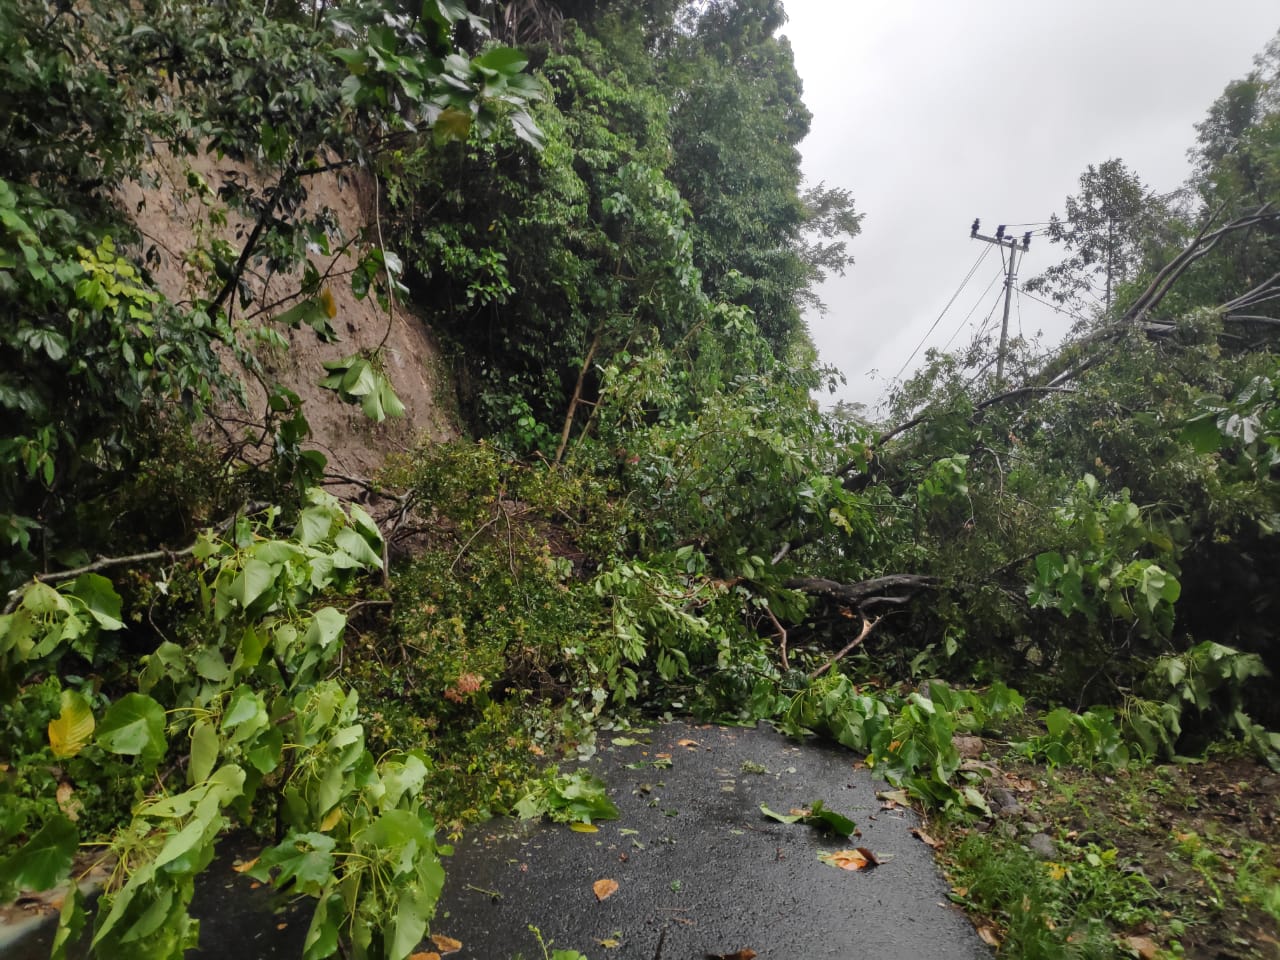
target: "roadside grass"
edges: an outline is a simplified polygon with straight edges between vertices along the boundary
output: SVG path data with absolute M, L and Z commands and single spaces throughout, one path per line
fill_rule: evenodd
M 985 820 L 952 819 L 929 826 L 943 842 L 939 855 L 953 887 L 953 899 L 968 911 L 983 938 L 997 947 L 997 956 L 1024 958 L 1170 958 L 1272 960 L 1280 956 L 1280 823 L 1276 814 L 1280 777 L 1231 746 L 1216 748 L 1205 761 L 1161 765 L 1136 763 L 1106 770 L 1036 764 L 1008 755 L 997 762 L 1006 784 L 1018 785 L 1016 809 Z

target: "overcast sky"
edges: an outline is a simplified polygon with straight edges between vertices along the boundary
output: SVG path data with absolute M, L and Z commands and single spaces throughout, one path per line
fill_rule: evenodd
M 1000 223 L 1033 223 L 1061 211 L 1087 165 L 1118 156 L 1157 192 L 1176 188 L 1189 173 L 1185 150 L 1194 142 L 1194 127 L 1229 81 L 1243 77 L 1280 24 L 1280 6 L 1273 0 L 1028 0 L 1013 4 L 968 0 L 784 0 L 790 20 L 782 31 L 792 42 L 807 104 L 814 115 L 811 133 L 801 146 L 807 179 L 850 189 L 866 219 L 851 248 L 858 261 L 845 277 L 828 281 L 821 292 L 829 313 L 808 318 L 822 360 L 843 369 L 850 383 L 836 398 L 875 404 L 946 305 L 984 245 L 968 236 L 975 215 L 989 234 Z M 994 248 L 924 346 L 966 343 L 999 299 L 999 251 Z M 1012 331 L 1060 336 L 1069 323 L 1023 295 L 1011 319 Z M 1039 238 L 1019 266 L 1019 279 L 1030 278 L 1060 258 L 1060 249 Z

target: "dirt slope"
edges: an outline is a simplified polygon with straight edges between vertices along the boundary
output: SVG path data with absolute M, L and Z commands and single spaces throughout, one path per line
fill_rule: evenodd
M 324 344 L 308 326 L 297 330 L 267 320 L 292 306 L 293 300 L 255 316 L 261 305 L 283 301 L 299 289 L 302 271 L 269 274 L 262 265 L 252 265 L 249 286 L 255 301 L 246 308 L 236 305 L 236 320 L 247 334 L 268 325 L 289 344 L 286 350 L 262 342 L 256 350 L 268 378 L 275 378 L 300 396 L 313 433 L 311 445 L 328 456 L 330 471 L 365 477 L 375 472 L 389 453 L 410 449 L 422 440 L 443 441 L 460 435 L 453 407 L 453 384 L 440 348 L 425 324 L 406 307 L 397 306 L 390 318 L 371 295 L 362 302 L 352 294 L 348 275 L 357 260 L 353 255 L 326 256 L 313 249 L 309 259 L 322 275 L 329 271 L 328 290 L 337 309 L 332 322 L 341 340 Z M 238 253 L 252 225 L 230 214 L 224 227 L 217 223 L 223 207 L 216 199 L 217 188 L 229 177 L 262 187 L 260 176 L 251 166 L 217 157 L 181 158 L 159 152 L 147 172 L 154 184 L 128 183 L 122 192 L 126 209 L 133 212 L 152 274 L 165 294 L 181 304 L 209 291 L 193 288 L 192 258 L 201 238 L 221 237 Z M 326 212 L 332 217 L 330 248 L 336 254 L 350 239 L 352 252 L 376 235 L 374 185 L 368 176 L 334 171 L 307 178 L 308 199 L 298 217 Z M 324 362 L 378 347 L 386 334 L 381 353 L 387 374 L 406 409 L 406 417 L 375 424 L 356 407 L 343 403 L 333 392 L 319 387 Z M 267 393 L 263 383 L 249 376 L 248 409 L 223 411 L 222 422 L 235 437 L 251 431 L 264 417 Z

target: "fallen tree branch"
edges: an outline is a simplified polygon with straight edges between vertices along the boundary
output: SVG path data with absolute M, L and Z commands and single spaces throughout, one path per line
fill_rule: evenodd
M 780 639 L 780 659 L 783 670 L 790 670 L 790 666 L 788 656 L 788 634 L 786 630 L 779 621 L 769 606 L 765 605 L 763 608 L 766 614 L 778 632 Z
M 124 566 L 136 565 L 159 560 L 172 560 L 193 554 L 199 540 L 184 548 L 173 550 L 163 548 L 135 554 L 113 557 L 101 557 L 90 563 L 79 567 L 36 575 L 11 590 L 1 614 L 8 615 L 16 609 L 26 589 L 38 582 L 43 583 L 57 583 L 74 579 L 84 574 Z M 263 503 L 252 503 L 225 520 L 214 528 L 220 533 L 230 529 L 240 517 L 255 513 L 271 505 Z
M 859 609 L 869 606 L 880 605 L 904 605 L 916 591 L 936 586 L 939 582 L 938 578 L 924 575 L 910 574 L 892 574 L 854 583 L 844 583 L 820 577 L 801 577 L 789 579 L 783 583 L 785 587 L 815 596 L 820 596 Z M 895 595 L 904 590 L 907 595 Z
M 815 679 L 823 674 L 849 653 L 858 647 L 867 637 L 883 618 L 882 616 L 874 619 L 869 619 L 864 616 L 862 629 L 856 637 L 821 666 L 812 671 L 809 675 L 809 679 Z

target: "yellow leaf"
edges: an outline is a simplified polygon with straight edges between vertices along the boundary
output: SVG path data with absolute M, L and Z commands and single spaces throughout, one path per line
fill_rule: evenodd
M 697 748 L 700 744 L 695 740 L 686 738 L 677 741 L 677 745 L 691 749 Z
M 434 951 L 429 951 L 427 952 L 417 952 L 410 955 L 409 960 L 441 960 L 441 955 Z
M 326 833 L 341 821 L 343 813 L 341 807 L 335 807 L 322 821 L 320 827 L 320 831 Z
M 621 945 L 621 941 L 616 938 L 604 938 L 606 939 L 597 940 L 598 945 L 606 949 L 613 949 L 618 947 Z
M 63 690 L 61 696 L 61 710 L 59 716 L 48 724 L 48 733 L 51 749 L 55 757 L 62 759 L 76 756 L 87 744 L 95 728 L 95 722 L 89 702 L 80 693 L 70 690 Z
M 988 925 L 984 925 L 977 928 L 977 933 L 984 943 L 994 948 L 998 948 L 1001 944 L 1001 940 L 995 928 Z
M 321 292 L 319 298 L 325 313 L 331 319 L 335 317 L 337 312 L 337 306 L 333 295 L 330 289 L 326 285 Z
M 618 891 L 620 885 L 615 881 L 611 879 L 602 879 L 596 881 L 593 885 L 593 891 L 598 901 L 604 901 Z
M 570 829 L 575 832 L 584 833 L 594 833 L 598 832 L 598 826 L 591 824 L 578 822 L 570 823 Z
M 444 935 L 436 934 L 429 937 L 441 955 L 448 954 L 460 951 L 463 945 L 461 941 L 455 939 Z
M 251 860 L 233 865 L 232 869 L 238 873 L 244 873 L 252 869 L 257 863 L 259 858 L 257 856 Z

